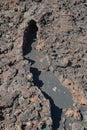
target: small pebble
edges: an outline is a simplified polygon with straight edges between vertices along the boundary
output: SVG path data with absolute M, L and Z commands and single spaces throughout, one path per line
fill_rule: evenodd
M 33 76 L 31 72 L 30 74 L 28 74 L 26 78 L 28 79 L 26 80 L 32 80 Z
M 10 24 L 9 22 L 9 27 L 13 27 L 13 22 L 11 22 Z
M 57 87 L 54 87 L 53 90 L 55 93 L 57 91 Z

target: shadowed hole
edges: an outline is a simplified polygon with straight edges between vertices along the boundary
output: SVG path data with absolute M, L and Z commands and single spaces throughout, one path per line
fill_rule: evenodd
M 25 29 L 23 37 L 23 44 L 22 48 L 23 52 L 23 56 L 24 56 L 31 52 L 32 48 L 31 46 L 33 42 L 37 39 L 37 35 L 36 37 L 38 29 L 38 28 L 35 21 L 33 20 L 31 20 L 28 24 L 28 25 Z
M 3 121 L 4 119 L 3 112 L 1 111 L 5 108 L 2 106 L 0 106 L 0 121 Z
M 22 124 L 21 129 L 24 130 L 25 130 L 26 126 L 25 124 Z
M 3 121 L 4 119 L 4 117 L 2 113 L 0 113 L 0 121 Z

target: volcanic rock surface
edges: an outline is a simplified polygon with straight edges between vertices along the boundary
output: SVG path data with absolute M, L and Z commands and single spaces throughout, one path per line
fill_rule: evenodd
M 86 130 L 87 128 L 87 0 L 14 0 L 0 0 L 0 130 L 59 130 Z M 73 104 L 73 108 L 63 109 L 64 116 L 57 115 L 58 119 L 57 123 L 58 125 L 60 120 L 62 126 L 60 127 L 54 123 L 56 119 L 52 116 L 53 110 L 52 110 L 54 103 L 53 99 L 36 84 L 35 83 L 34 73 L 32 73 L 32 67 L 33 61 L 29 55 L 32 50 L 32 43 L 36 40 L 37 42 L 35 49 L 46 57 L 39 60 L 43 63 L 46 63 L 45 60 L 46 59 L 48 63 L 45 66 L 43 65 L 42 71 L 46 72 L 50 72 L 54 74 L 54 76 L 60 80 L 60 83 L 64 86 L 69 90 L 72 96 Z M 56 92 L 56 86 L 54 86 L 53 91 Z

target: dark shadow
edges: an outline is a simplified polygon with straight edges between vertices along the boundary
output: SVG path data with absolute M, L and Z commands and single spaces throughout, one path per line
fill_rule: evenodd
M 72 66 L 72 62 L 70 60 L 68 63 L 68 67 L 71 66 Z
M 40 79 L 39 81 L 39 77 L 41 73 L 41 71 L 40 71 L 36 68 L 31 67 L 30 70 L 30 71 L 33 75 L 33 79 L 34 85 L 38 86 L 39 90 L 43 85 L 43 83 Z
M 21 129 L 24 130 L 26 129 L 26 125 L 23 125 L 22 123 Z
M 0 106 L 0 110 L 5 109 L 3 106 Z
M 45 98 L 49 100 L 51 105 L 51 117 L 53 122 L 52 126 L 52 130 L 58 130 L 60 123 L 62 113 L 62 109 L 58 107 L 54 104 L 54 102 L 50 96 L 44 92 L 42 90 L 42 92 L 45 97 Z
M 0 121 L 3 121 L 4 119 L 3 112 L 2 114 L 2 109 L 4 109 L 4 107 L 0 106 Z
M 4 119 L 4 117 L 2 113 L 0 111 L 0 121 L 3 121 Z
M 37 37 L 36 35 L 37 35 L 38 28 L 35 21 L 33 20 L 31 20 L 28 24 L 28 25 L 25 29 L 23 39 L 23 47 L 22 45 L 23 56 L 24 56 L 31 52 L 32 48 L 31 46 L 33 42 L 34 42 Z

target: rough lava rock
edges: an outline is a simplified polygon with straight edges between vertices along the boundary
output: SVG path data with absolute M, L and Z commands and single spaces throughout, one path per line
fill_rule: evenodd
M 43 0 L 4 0 L 0 2 L 0 130 L 27 130 L 31 129 L 36 130 L 38 129 L 41 130 L 46 128 L 51 129 L 52 127 L 52 123 L 50 106 L 49 102 L 39 89 L 38 86 L 35 86 L 33 80 L 33 76 L 30 72 L 29 59 L 23 57 L 23 52 L 24 32 L 26 32 L 26 29 L 32 27 L 28 24 L 32 20 L 35 22 L 38 29 L 37 36 L 35 31 L 33 34 L 29 33 L 31 37 L 28 42 L 33 41 L 33 37 L 38 39 L 38 44 L 36 49 L 47 55 L 49 64 L 49 69 L 60 79 L 61 83 L 69 89 L 73 96 L 74 106 L 77 107 L 78 111 L 84 106 L 87 107 L 87 1 L 85 0 L 54 0 Z M 86 114 L 87 116 L 87 110 L 81 112 L 83 121 L 87 119 Z M 77 124 L 73 123 L 72 126 L 72 130 L 77 128 Z M 32 29 L 28 31 L 32 33 Z

